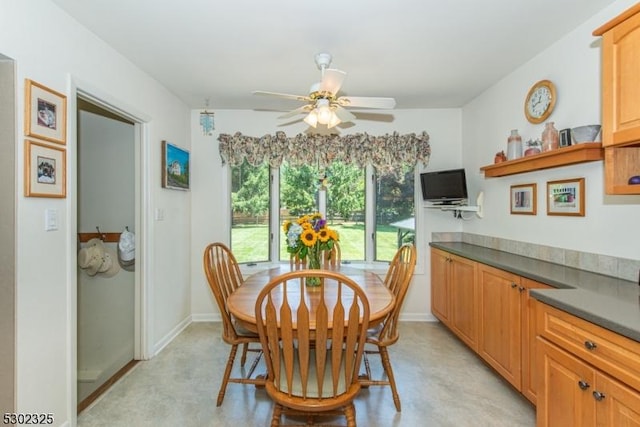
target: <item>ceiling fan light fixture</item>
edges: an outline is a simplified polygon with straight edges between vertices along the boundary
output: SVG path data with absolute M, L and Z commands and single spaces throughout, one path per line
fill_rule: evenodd
M 334 111 L 331 111 L 331 116 L 332 116 L 328 124 L 327 123 L 327 128 L 329 128 L 329 129 L 334 127 L 342 122 L 340 118 L 338 117 Z
M 318 121 L 318 116 L 314 108 L 306 117 L 305 116 L 304 122 L 308 124 L 310 126 L 314 128 L 316 128 Z
M 331 121 L 334 115 L 330 108 L 327 106 L 322 106 L 318 108 L 317 113 L 317 119 L 318 123 L 328 125 Z

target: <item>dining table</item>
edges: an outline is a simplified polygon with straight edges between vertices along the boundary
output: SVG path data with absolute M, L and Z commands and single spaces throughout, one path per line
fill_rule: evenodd
M 255 305 L 259 293 L 270 281 L 283 274 L 296 270 L 297 268 L 288 263 L 284 263 L 246 277 L 243 282 L 227 299 L 227 306 L 234 319 L 243 327 L 253 332 L 257 332 L 255 313 Z M 365 269 L 341 266 L 326 269 L 344 275 L 356 282 L 362 289 L 366 295 L 370 306 L 369 327 L 374 327 L 383 322 L 389 312 L 393 309 L 395 298 L 392 293 L 385 285 L 379 275 L 372 271 Z M 287 298 L 292 299 L 298 299 L 303 298 L 313 304 L 320 299 L 320 287 L 304 286 L 287 286 Z

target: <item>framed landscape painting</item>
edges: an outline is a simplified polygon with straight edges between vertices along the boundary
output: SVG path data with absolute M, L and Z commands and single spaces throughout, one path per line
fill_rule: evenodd
M 162 188 L 182 190 L 189 190 L 190 182 L 190 153 L 186 150 L 180 148 L 166 141 L 162 141 Z

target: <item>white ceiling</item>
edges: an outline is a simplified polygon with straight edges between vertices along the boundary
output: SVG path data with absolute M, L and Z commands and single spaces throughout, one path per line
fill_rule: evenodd
M 207 97 L 211 109 L 264 109 L 287 110 L 300 106 L 299 102 L 255 96 L 250 92 L 258 90 L 307 95 L 311 84 L 321 79 L 313 58 L 317 52 L 326 51 L 333 55 L 332 67 L 348 72 L 341 94 L 355 96 L 380 96 L 397 98 L 397 108 L 441 108 L 462 106 L 613 1 L 609 0 L 374 0 L 233 0 L 227 1 L 203 0 L 52 0 L 89 29 L 174 93 L 192 108 L 204 108 Z

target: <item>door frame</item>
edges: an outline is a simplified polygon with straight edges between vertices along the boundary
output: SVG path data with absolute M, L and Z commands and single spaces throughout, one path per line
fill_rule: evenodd
M 99 89 L 71 75 L 68 79 L 68 133 L 69 137 L 67 145 L 69 205 L 67 221 L 69 225 L 67 267 L 69 306 L 68 334 L 70 347 L 68 359 L 69 373 L 69 383 L 67 388 L 69 392 L 70 413 L 74 424 L 77 416 L 77 324 L 78 297 L 77 292 L 77 233 L 78 185 L 77 98 L 82 99 L 123 117 L 134 123 L 135 165 L 135 241 L 136 253 L 134 317 L 134 360 L 148 360 L 153 356 L 152 327 L 153 312 L 151 303 L 153 299 L 152 288 L 149 284 L 153 282 L 152 254 L 153 250 L 153 232 L 151 219 L 150 153 L 148 125 L 150 117 Z

